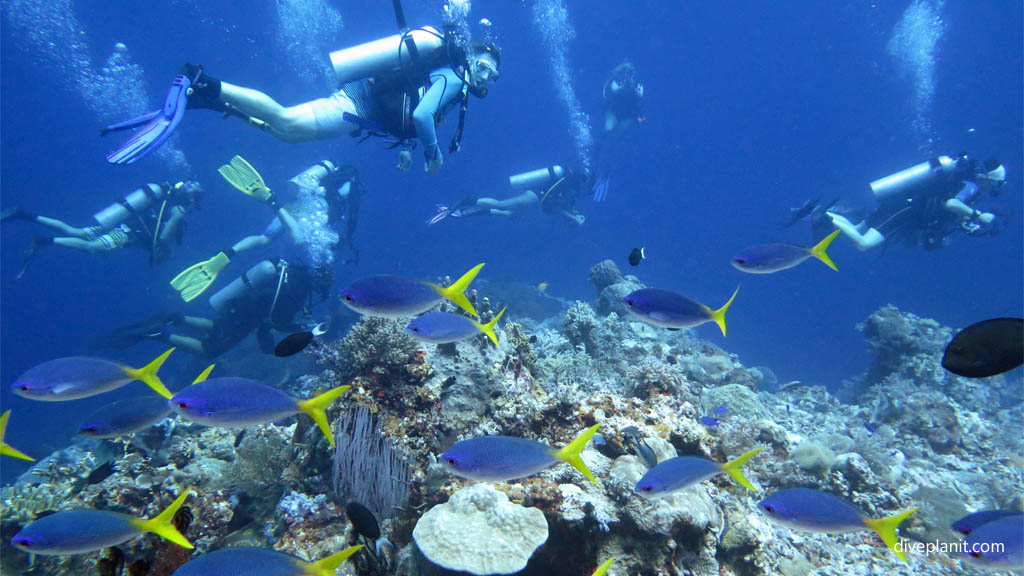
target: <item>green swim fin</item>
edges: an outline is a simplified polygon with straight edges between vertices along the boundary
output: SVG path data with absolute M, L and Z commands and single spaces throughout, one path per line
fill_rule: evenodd
M 218 171 L 227 182 L 243 193 L 263 202 L 269 202 L 273 196 L 270 188 L 266 186 L 263 179 L 256 169 L 243 158 L 237 155 L 232 158 L 231 163 L 220 167 Z
M 170 283 L 173 288 L 181 293 L 181 296 L 185 302 L 190 302 L 203 293 L 216 279 L 218 274 L 230 262 L 230 258 L 224 252 L 220 252 L 209 260 L 197 263 L 178 274 Z

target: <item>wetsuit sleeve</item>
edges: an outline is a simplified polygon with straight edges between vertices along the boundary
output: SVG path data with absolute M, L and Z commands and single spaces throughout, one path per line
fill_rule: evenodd
M 464 84 L 462 80 L 449 66 L 432 71 L 430 75 L 430 86 L 413 112 L 413 118 L 418 137 L 423 146 L 426 155 L 429 159 L 436 154 L 437 146 L 437 139 L 435 125 L 435 114 L 444 110 L 461 92 Z
M 280 234 L 283 229 L 283 225 L 281 224 L 280 219 L 275 217 L 273 220 L 271 220 L 263 232 L 262 235 L 272 239 L 276 238 Z

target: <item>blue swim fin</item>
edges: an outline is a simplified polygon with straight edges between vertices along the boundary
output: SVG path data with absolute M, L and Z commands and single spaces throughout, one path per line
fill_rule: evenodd
M 130 164 L 156 150 L 169 138 L 180 122 L 185 112 L 188 92 L 191 82 L 188 77 L 179 74 L 175 79 L 167 95 L 162 109 L 134 119 L 107 127 L 103 133 L 118 131 L 140 126 L 140 130 L 120 148 L 107 155 L 107 161 L 113 164 Z
M 601 202 L 606 199 L 610 183 L 610 177 L 606 175 L 599 178 L 593 188 L 593 200 L 596 202 Z

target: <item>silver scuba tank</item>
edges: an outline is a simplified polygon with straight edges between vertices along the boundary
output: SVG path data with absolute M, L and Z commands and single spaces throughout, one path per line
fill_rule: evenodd
M 567 174 L 561 165 L 553 165 L 548 167 L 534 170 L 514 175 L 509 177 L 509 183 L 512 189 L 536 189 L 549 186 Z
M 320 186 L 320 180 L 337 169 L 330 161 L 324 160 L 309 167 L 289 180 L 286 185 L 292 194 L 297 194 L 302 188 L 316 188 Z
M 444 35 L 431 25 L 410 30 L 404 34 L 397 34 L 330 53 L 331 62 L 339 85 L 391 71 L 395 71 L 411 63 L 412 58 L 405 40 L 409 36 L 415 44 L 420 58 L 427 58 L 442 48 Z
M 277 281 L 278 269 L 271 260 L 263 260 L 252 267 L 242 275 L 214 294 L 209 299 L 209 304 L 216 312 L 221 312 L 246 292 Z
M 953 172 L 956 167 L 956 160 L 948 156 L 943 155 L 874 181 L 869 184 L 877 200 L 882 201 L 897 196 L 908 198 L 912 197 L 941 175 Z
M 144 185 L 125 196 L 121 201 L 113 203 L 96 213 L 93 217 L 104 230 L 112 229 L 164 199 L 167 193 L 161 185 L 150 183 Z

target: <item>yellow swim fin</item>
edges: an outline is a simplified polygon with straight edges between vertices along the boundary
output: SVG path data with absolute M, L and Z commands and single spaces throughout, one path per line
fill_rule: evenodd
M 350 557 L 364 547 L 363 545 L 356 545 L 313 563 L 305 564 L 302 569 L 303 573 L 309 576 L 334 576 L 338 567 Z
M 173 522 L 174 517 L 190 493 L 193 488 L 187 488 L 180 494 L 172 504 L 157 516 L 151 519 L 134 519 L 131 524 L 143 532 L 152 532 L 173 543 L 188 549 L 195 548 L 175 526 Z
M 142 368 L 136 369 L 129 367 L 124 367 L 126 375 L 142 381 L 163 397 L 170 399 L 173 395 L 162 382 L 157 374 L 159 370 L 168 357 L 176 348 L 171 348 Z
M 484 266 L 483 262 L 468 271 L 454 283 L 446 288 L 432 283 L 428 283 L 440 296 L 451 301 L 470 314 L 476 317 L 480 317 L 464 293 L 470 284 L 475 278 L 480 270 Z
M 731 297 L 727 302 L 727 303 L 717 310 L 713 310 L 707 308 L 710 318 L 718 325 L 724 337 L 726 336 L 726 328 L 725 315 L 738 293 L 740 287 L 738 286 Z
M 569 463 L 590 480 L 596 484 L 596 480 L 582 459 L 581 454 L 585 447 L 600 427 L 600 424 L 595 424 L 583 432 L 568 445 L 555 453 L 555 457 Z
M 741 470 L 741 466 L 754 456 L 760 452 L 763 448 L 756 448 L 722 465 L 722 469 L 734 480 L 742 486 L 752 491 L 756 490 L 755 488 L 743 474 Z
M 234 187 L 245 194 L 263 202 L 268 202 L 272 195 L 270 188 L 266 186 L 263 179 L 256 169 L 251 166 L 245 159 L 237 155 L 232 158 L 230 164 L 221 166 L 218 171 L 225 180 Z
M 312 418 L 325 436 L 333 448 L 335 444 L 333 437 L 325 412 L 326 408 L 343 393 L 347 391 L 350 387 L 349 385 L 344 385 L 332 389 L 324 393 L 307 400 L 299 401 L 298 408 Z
M 229 256 L 224 252 L 219 252 L 216 256 L 206 261 L 200 262 L 186 269 L 173 278 L 170 283 L 173 288 L 178 291 L 185 302 L 190 302 L 203 293 L 216 279 L 219 272 L 231 262 Z
M 496 324 L 505 312 L 508 307 L 504 307 L 491 321 L 485 324 L 471 320 L 476 327 L 490 338 L 497 348 L 499 345 L 498 339 L 494 331 Z
M 904 562 L 908 562 L 904 552 L 897 549 L 898 539 L 896 532 L 900 524 L 919 509 L 916 507 L 912 509 L 890 517 L 877 519 L 863 518 L 865 525 L 875 531 L 881 538 L 886 545 Z
M 838 268 L 826 252 L 830 245 L 841 232 L 842 231 L 837 229 L 832 233 L 820 241 L 820 242 L 810 249 L 810 253 L 832 269 L 838 272 Z
M 35 459 L 10 446 L 4 441 L 6 429 L 11 411 L 12 410 L 6 410 L 0 417 L 0 456 L 6 456 L 29 461 L 35 461 Z

